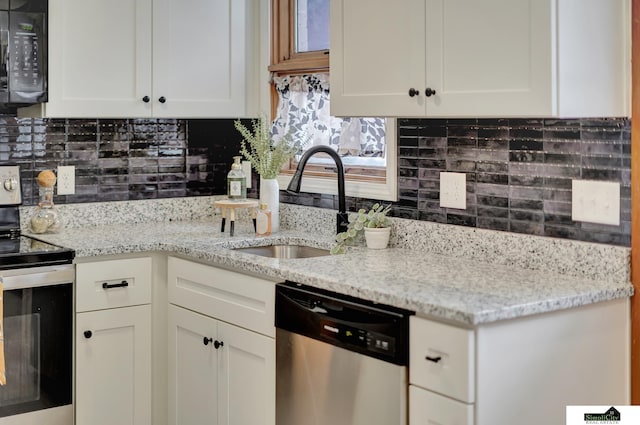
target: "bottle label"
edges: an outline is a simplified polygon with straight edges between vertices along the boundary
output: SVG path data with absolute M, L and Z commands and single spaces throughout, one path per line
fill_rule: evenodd
M 236 199 L 244 199 L 247 195 L 246 190 L 244 184 L 244 179 L 240 178 L 233 179 L 229 179 L 229 183 L 228 192 L 229 198 Z
M 242 193 L 242 186 L 241 181 L 229 181 L 229 197 L 241 197 Z

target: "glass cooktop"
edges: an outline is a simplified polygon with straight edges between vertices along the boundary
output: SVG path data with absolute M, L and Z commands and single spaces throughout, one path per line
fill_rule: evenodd
M 75 255 L 74 250 L 58 246 L 32 237 L 21 235 L 16 236 L 0 238 L 0 269 L 43 266 L 50 265 L 71 263 Z

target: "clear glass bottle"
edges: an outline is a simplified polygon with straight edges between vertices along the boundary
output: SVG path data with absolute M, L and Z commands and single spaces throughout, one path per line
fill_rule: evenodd
M 271 216 L 271 212 L 268 208 L 268 205 L 265 203 L 260 203 L 259 210 L 256 216 L 256 236 L 268 236 L 272 233 Z
M 53 187 L 41 187 L 39 189 L 40 201 L 33 214 L 30 220 L 30 231 L 35 234 L 52 233 L 57 233 L 62 230 L 63 226 L 62 218 L 58 210 L 53 203 Z
M 246 195 L 246 178 L 245 174 L 242 170 L 242 167 L 240 162 L 241 158 L 240 156 L 234 156 L 234 162 L 231 167 L 231 171 L 227 174 L 227 195 L 230 200 L 245 200 L 247 196 Z

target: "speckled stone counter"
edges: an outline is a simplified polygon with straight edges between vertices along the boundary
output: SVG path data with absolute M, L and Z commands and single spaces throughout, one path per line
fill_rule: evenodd
M 436 226 L 427 226 L 428 235 L 410 238 L 409 234 L 426 231 L 407 219 L 394 222 L 394 245 L 403 247 L 377 251 L 359 247 L 352 248 L 344 255 L 282 260 L 262 257 L 232 250 L 237 247 L 287 243 L 293 243 L 329 248 L 333 242 L 331 230 L 335 213 L 329 210 L 303 209 L 283 207 L 283 231 L 266 238 L 255 237 L 249 224 L 240 222 L 233 237 L 219 231 L 219 220 L 212 211 L 199 217 L 191 211 L 191 220 L 175 221 L 170 215 L 157 222 L 146 223 L 136 220 L 134 224 L 114 223 L 101 226 L 70 226 L 59 235 L 39 235 L 45 240 L 75 249 L 77 257 L 84 257 L 156 251 L 178 255 L 243 272 L 255 273 L 278 280 L 289 280 L 415 311 L 419 314 L 465 325 L 475 325 L 632 296 L 633 290 L 628 278 L 628 250 L 604 245 L 565 242 L 549 238 L 534 238 L 497 232 L 495 247 L 486 241 L 488 234 L 464 233 L 465 240 L 451 240 L 453 234 L 467 230 L 448 225 L 448 234 Z M 473 254 L 460 256 L 445 252 L 448 246 L 466 252 L 470 245 Z M 439 231 L 439 238 L 449 238 L 449 243 L 429 243 Z M 597 262 L 583 255 L 603 257 Z M 397 242 L 403 238 L 407 240 L 404 244 Z

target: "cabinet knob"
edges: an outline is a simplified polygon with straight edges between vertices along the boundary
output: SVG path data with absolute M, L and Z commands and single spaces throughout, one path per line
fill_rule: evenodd
M 224 346 L 224 343 L 221 341 L 217 341 L 217 339 L 214 343 L 214 347 L 215 349 L 219 349 L 219 348 Z
M 149 103 L 150 99 L 150 97 L 148 96 L 144 96 L 142 99 L 143 102 L 145 103 Z
M 163 96 L 161 96 L 158 100 L 159 102 L 164 104 L 166 102 L 166 98 Z
M 409 91 L 409 96 L 411 97 L 418 96 L 420 92 L 418 92 L 420 91 L 413 88 L 410 88 Z
M 213 342 L 213 339 L 211 338 L 204 337 L 203 340 L 204 345 L 208 345 L 211 342 Z M 217 344 L 217 341 L 216 342 Z
M 88 330 L 83 332 L 84 336 L 86 339 L 90 339 L 92 336 L 92 331 Z
M 425 92 L 425 96 L 427 97 L 431 97 L 431 96 L 436 94 L 436 91 L 430 88 L 426 88 Z

